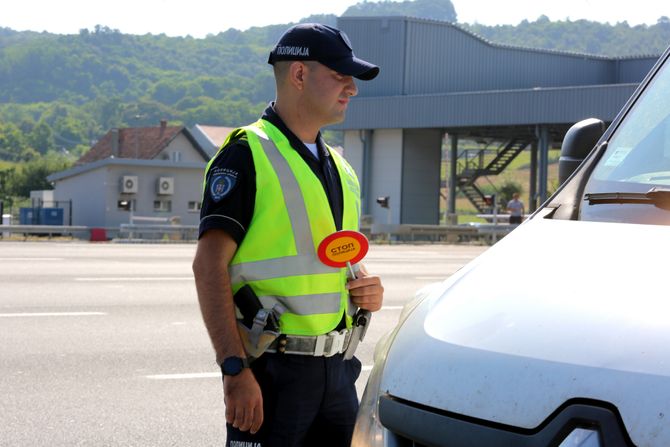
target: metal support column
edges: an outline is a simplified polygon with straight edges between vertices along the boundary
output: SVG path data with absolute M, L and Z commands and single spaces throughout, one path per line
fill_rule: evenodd
M 530 170 L 529 193 L 529 197 L 528 212 L 534 212 L 537 208 L 537 181 L 538 159 L 538 145 L 536 140 L 531 143 L 530 160 Z
M 538 193 L 540 204 L 544 203 L 548 196 L 547 192 L 548 186 L 548 169 L 549 159 L 548 155 L 549 149 L 549 135 L 547 127 L 538 125 L 536 128 L 536 132 L 539 148 L 539 176 Z
M 372 147 L 373 129 L 359 130 L 359 135 L 362 145 L 363 157 L 361 193 L 361 214 L 369 214 L 371 206 L 370 192 L 371 188 Z
M 455 134 L 448 134 L 451 142 L 449 161 L 449 181 L 446 223 L 449 224 L 457 224 L 456 207 L 457 181 L 458 144 L 458 136 Z

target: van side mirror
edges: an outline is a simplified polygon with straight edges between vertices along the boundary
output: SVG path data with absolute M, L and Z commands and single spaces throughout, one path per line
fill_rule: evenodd
M 604 133 L 606 129 L 605 123 L 601 120 L 594 118 L 590 118 L 581 121 L 573 125 L 567 132 L 563 140 L 559 162 L 559 184 L 564 183 L 567 178 L 572 174 L 591 151 Z

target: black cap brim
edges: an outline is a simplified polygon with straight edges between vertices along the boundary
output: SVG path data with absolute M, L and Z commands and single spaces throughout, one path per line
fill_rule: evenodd
M 361 59 L 354 57 L 350 58 L 341 59 L 334 61 L 320 62 L 341 74 L 352 76 L 358 79 L 366 81 L 374 79 L 379 74 L 379 67 Z

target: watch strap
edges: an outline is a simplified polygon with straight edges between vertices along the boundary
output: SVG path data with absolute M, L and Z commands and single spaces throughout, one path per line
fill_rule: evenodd
M 244 368 L 250 368 L 250 363 L 248 357 L 228 356 L 220 363 L 220 367 L 223 375 L 235 376 L 242 372 Z

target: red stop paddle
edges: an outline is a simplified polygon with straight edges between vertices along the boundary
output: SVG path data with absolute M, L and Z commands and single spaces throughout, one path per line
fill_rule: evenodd
M 325 238 L 319 245 L 317 252 L 319 258 L 322 263 L 329 266 L 339 268 L 348 267 L 352 279 L 357 279 L 352 267 L 352 263 L 356 263 L 363 259 L 367 253 L 369 248 L 369 243 L 366 237 L 361 233 L 355 231 L 343 230 L 331 234 Z

